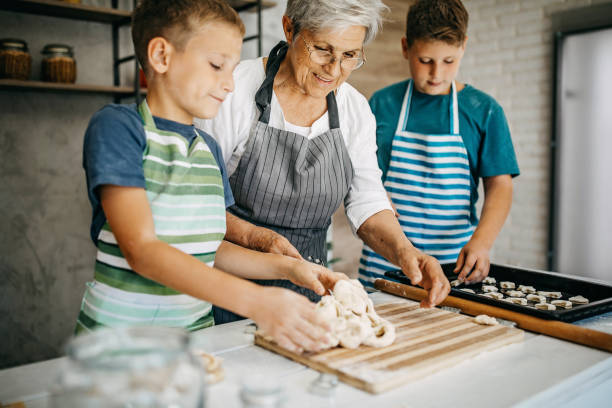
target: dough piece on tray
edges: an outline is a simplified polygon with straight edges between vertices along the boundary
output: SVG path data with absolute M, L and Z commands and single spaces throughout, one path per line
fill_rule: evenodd
M 525 293 L 521 291 L 515 290 L 509 290 L 505 292 L 508 297 L 517 298 L 521 298 L 525 297 Z
M 519 285 L 518 290 L 523 292 L 527 294 L 534 294 L 536 293 L 536 289 L 533 286 Z
M 467 288 L 463 288 L 459 290 L 469 293 L 475 294 L 475 291 L 473 289 Z
M 482 285 L 482 290 L 486 293 L 494 292 L 498 292 L 498 288 L 496 286 L 490 285 Z
M 505 300 L 511 303 L 522 305 L 524 306 L 528 304 L 527 299 L 519 297 L 508 297 L 503 300 Z
M 535 308 L 542 310 L 556 310 L 556 306 L 555 305 L 543 302 L 541 303 L 536 303 L 535 306 L 534 304 Z
M 323 296 L 316 306 L 316 312 L 332 326 L 332 330 L 328 335 L 327 347 L 334 347 L 338 345 L 348 348 L 356 348 L 363 344 L 375 347 L 384 347 L 392 344 L 395 339 L 395 328 L 392 323 L 378 316 L 371 300 L 358 280 L 340 280 L 335 285 L 331 295 Z
M 497 325 L 498 321 L 493 317 L 483 314 L 481 315 L 477 315 L 473 320 L 477 323 L 483 325 Z
M 500 287 L 503 289 L 513 289 L 516 287 L 514 282 L 507 281 L 504 281 L 500 282 Z
M 567 300 L 553 300 L 550 302 L 553 306 L 554 305 L 557 307 L 561 307 L 567 309 L 571 309 L 572 307 L 572 302 L 571 302 Z
M 498 292 L 489 292 L 484 294 L 483 295 L 483 296 L 491 298 L 498 300 L 500 300 L 504 298 L 504 295 Z
M 561 292 L 540 291 L 539 291 L 537 291 L 537 294 L 549 298 L 560 299 L 562 296 Z
M 454 280 L 450 282 L 450 286 L 452 287 L 456 287 L 461 285 L 463 282 L 459 280 Z
M 528 301 L 539 303 L 546 303 L 546 297 L 544 296 L 533 294 L 528 294 L 526 297 Z
M 570 296 L 569 301 L 575 304 L 588 304 L 590 300 L 580 295 L 577 296 L 571 297 Z
M 488 276 L 483 279 L 482 283 L 488 285 L 495 285 L 496 283 L 496 279 L 493 277 Z

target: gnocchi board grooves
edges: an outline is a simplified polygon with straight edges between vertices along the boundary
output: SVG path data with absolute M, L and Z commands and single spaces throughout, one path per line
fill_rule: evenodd
M 380 393 L 459 363 L 485 351 L 490 351 L 506 345 L 523 341 L 524 332 L 519 329 L 499 325 L 493 326 L 478 325 L 471 317 L 439 309 L 420 309 L 418 303 L 408 300 L 403 300 L 374 306 L 377 313 L 394 324 L 396 329 L 396 341 L 389 346 L 381 348 L 362 346 L 356 349 L 335 348 L 316 353 L 297 354 L 280 347 L 260 332 L 255 332 L 255 344 L 282 355 L 316 370 L 337 375 L 341 381 L 371 393 Z

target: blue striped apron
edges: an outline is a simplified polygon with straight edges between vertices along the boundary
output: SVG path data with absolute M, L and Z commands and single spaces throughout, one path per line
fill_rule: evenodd
M 436 258 L 442 263 L 455 262 L 463 246 L 470 240 L 474 227 L 470 222 L 471 195 L 470 178 L 470 169 L 467 152 L 459 131 L 459 122 L 456 84 L 452 83 L 452 96 L 449 108 L 450 124 L 449 134 L 424 134 L 407 131 L 413 87 L 413 81 L 409 80 L 392 144 L 389 167 L 384 185 L 399 214 L 399 221 L 406 236 L 416 248 Z M 372 287 L 375 279 L 383 277 L 386 271 L 399 269 L 364 244 L 359 267 L 359 279 L 364 285 Z

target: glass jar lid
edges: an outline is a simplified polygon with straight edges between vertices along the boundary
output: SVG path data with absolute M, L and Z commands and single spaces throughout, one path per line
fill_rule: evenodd
M 5 39 L 0 39 L 0 49 L 5 50 L 15 50 L 19 51 L 28 52 L 28 49 L 27 44 L 24 40 L 8 38 L 3 38 Z
M 60 56 L 73 57 L 73 52 L 72 47 L 64 44 L 46 44 L 40 53 L 48 57 L 55 57 Z

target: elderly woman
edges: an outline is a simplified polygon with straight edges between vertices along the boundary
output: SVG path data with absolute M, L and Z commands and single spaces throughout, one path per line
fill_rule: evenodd
M 227 240 L 258 250 L 281 253 L 322 263 L 326 262 L 326 234 L 333 214 L 343 202 L 350 223 L 361 239 L 379 254 L 400 267 L 412 282 L 429 290 L 429 298 L 423 302 L 424 306 L 432 306 L 442 301 L 449 292 L 449 284 L 435 259 L 416 250 L 404 235 L 391 207 L 382 184 L 376 156 L 376 124 L 366 99 L 346 81 L 350 74 L 365 63 L 364 46 L 375 37 L 381 22 L 381 11 L 386 8 L 380 0 L 289 0 L 282 21 L 286 42 L 280 42 L 267 57 L 244 61 L 234 70 L 235 91 L 225 100 L 215 120 L 199 121 L 198 125 L 216 138 L 222 148 L 236 203 L 227 215 Z M 315 293 L 296 286 L 287 281 L 256 281 L 261 284 L 288 287 L 316 301 L 319 297 Z M 222 324 L 240 317 L 220 309 L 215 309 L 215 321 Z

